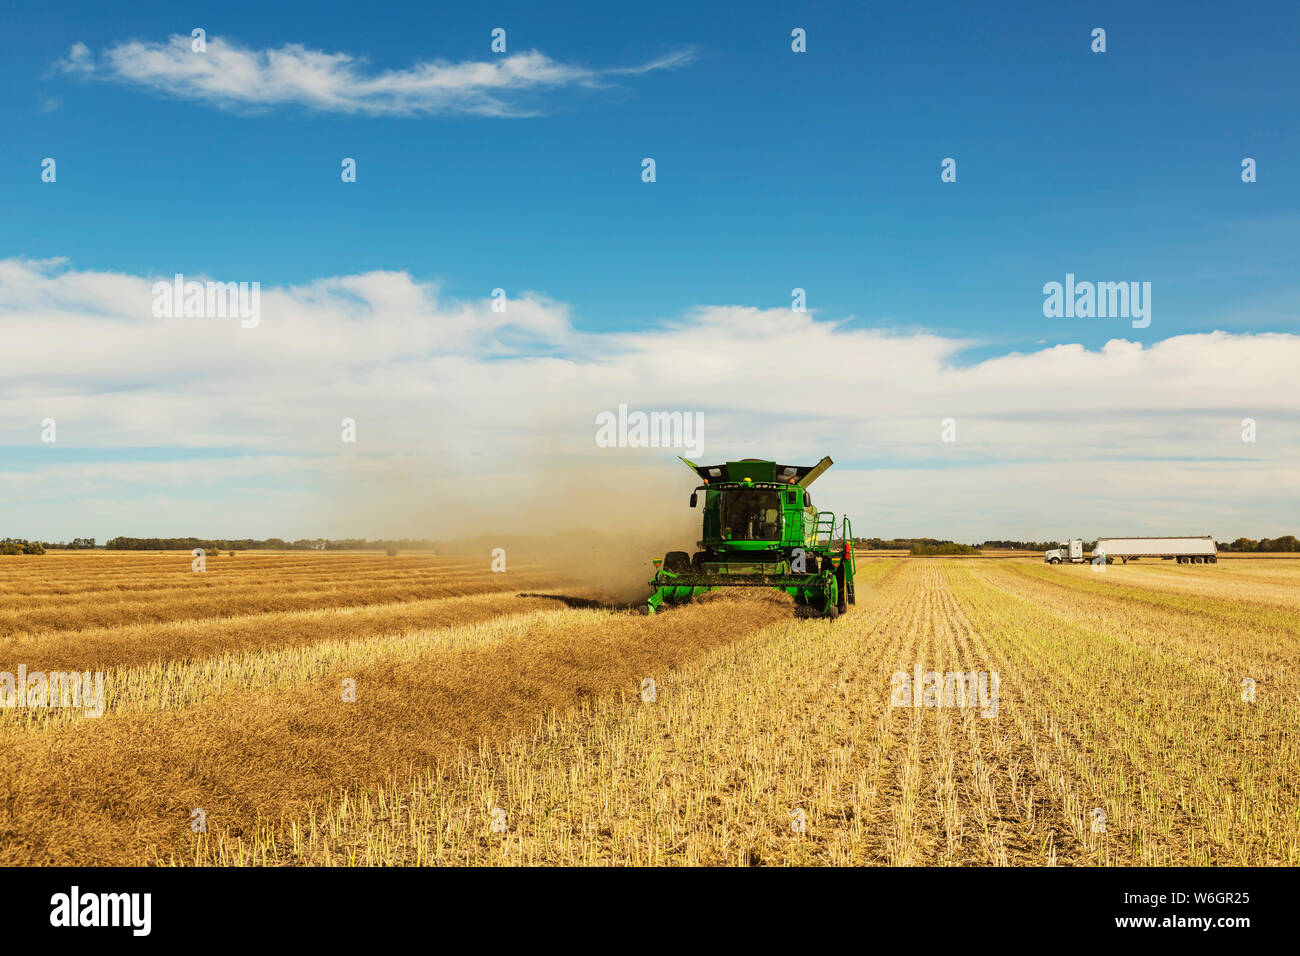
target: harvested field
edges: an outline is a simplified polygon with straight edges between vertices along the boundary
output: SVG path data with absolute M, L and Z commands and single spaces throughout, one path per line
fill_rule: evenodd
M 600 603 L 599 593 L 563 587 L 553 570 L 525 565 L 494 575 L 487 564 L 414 555 L 251 553 L 210 557 L 204 576 L 189 571 L 189 556 L 98 552 L 0 557 L 0 669 L 104 671 L 104 716 L 33 707 L 0 710 L 0 863 L 326 864 L 1155 865 L 1300 864 L 1300 561 L 1235 559 L 1213 566 L 1046 566 L 1034 559 L 859 557 L 857 607 L 836 621 L 798 618 L 785 597 L 716 595 L 651 618 Z M 997 674 L 994 706 L 931 706 L 899 706 L 896 675 L 919 671 Z M 204 809 L 207 833 L 191 831 L 195 809 Z M 655 680 L 654 700 L 643 699 L 642 679 Z M 344 701 L 344 682 L 355 681 L 355 702 Z

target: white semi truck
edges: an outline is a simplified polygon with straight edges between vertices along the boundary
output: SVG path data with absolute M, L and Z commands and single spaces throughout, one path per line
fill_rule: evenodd
M 1175 560 L 1179 563 L 1217 563 L 1217 549 L 1213 536 L 1206 535 L 1186 537 L 1151 537 L 1099 538 L 1093 552 L 1094 561 L 1103 554 L 1108 564 L 1117 559 L 1124 563 L 1142 558 L 1160 558 L 1164 560 Z M 1050 564 L 1071 563 L 1084 563 L 1082 539 L 1073 539 L 1045 552 L 1045 562 Z

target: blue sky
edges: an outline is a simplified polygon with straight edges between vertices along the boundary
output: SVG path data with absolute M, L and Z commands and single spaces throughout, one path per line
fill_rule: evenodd
M 398 3 L 376 6 L 135 3 L 128 9 L 53 2 L 9 14 L 0 109 L 8 140 L 0 156 L 0 260 L 67 260 L 62 269 L 145 279 L 181 273 L 281 287 L 382 271 L 436 287 L 439 302 L 484 300 L 496 286 L 555 310 L 576 336 L 656 335 L 713 307 L 789 310 L 792 287 L 804 287 L 813 316 L 848 330 L 943 339 L 941 371 L 1062 344 L 1097 351 L 1115 337 L 1146 344 L 1218 330 L 1237 336 L 1296 332 L 1300 293 L 1300 187 L 1295 68 L 1300 13 L 1293 4 L 1125 3 L 1055 4 L 657 4 L 621 13 L 600 5 L 495 4 L 485 10 Z M 386 112 L 266 98 L 256 81 L 233 97 L 171 86 L 162 72 L 126 77 L 111 55 L 133 41 L 155 52 L 198 25 L 214 41 L 253 57 L 291 45 L 354 58 L 342 86 L 439 62 L 493 64 L 490 30 L 507 30 L 507 58 L 535 51 L 570 79 L 503 90 L 498 107 L 467 114 L 455 104 Z M 1090 280 L 1151 282 L 1153 324 L 1135 330 L 1126 319 L 1045 319 L 1042 286 L 1069 273 Z M 185 437 L 85 429 L 83 445 L 118 463 L 256 455 L 260 443 L 232 426 Z M 844 449 L 846 462 L 932 469 L 943 462 L 882 436 L 872 445 Z M 108 384 L 90 365 L 84 380 L 59 383 L 83 397 L 163 387 L 167 361 L 135 382 Z M 11 469 L 31 470 L 30 427 L 4 421 Z M 1134 458 L 1152 451 L 1140 435 L 1089 447 L 1098 458 Z M 1165 448 L 1164 461 L 1225 461 L 1242 449 Z M 534 335 L 526 355 L 582 357 L 571 340 Z M 1166 418 L 1195 410 L 1236 422 L 1240 409 L 1222 397 L 1209 408 L 1147 408 Z M 978 453 L 979 464 L 1024 462 L 1025 452 L 995 441 Z M 942 533 L 921 510 L 882 532 Z M 1125 411 L 1122 396 L 1112 410 L 1046 409 L 1046 415 L 1100 417 Z M 1282 396 L 1264 404 L 1294 432 L 1295 406 Z M 340 183 L 340 158 L 357 159 L 357 183 Z M 57 184 L 40 182 L 40 161 L 57 159 Z M 957 183 L 940 183 L 940 161 L 957 160 Z M 1241 182 L 1242 157 L 1258 161 L 1258 182 Z M 807 53 L 790 51 L 792 28 L 807 30 Z M 642 157 L 655 158 L 657 182 L 641 182 Z M 1106 29 L 1106 53 L 1090 51 L 1092 28 Z M 283 454 L 317 455 L 320 450 L 278 443 Z M 255 393 L 257 381 L 233 379 L 228 386 Z M 958 388 L 949 402 L 980 404 Z
M 1103 342 L 1116 328 L 1044 327 L 1040 286 L 1067 273 L 1153 281 L 1159 318 L 1149 337 L 1249 322 L 1251 329 L 1285 329 L 1294 315 L 1299 243 L 1295 58 L 1300 11 L 1288 3 L 1253 7 L 1249 16 L 1212 4 L 938 5 L 661 4 L 627 22 L 580 7 L 494 4 L 486 13 L 425 4 L 393 4 L 367 11 L 258 4 L 132 4 L 128 10 L 56 2 L 19 13 L 3 68 L 8 146 L 0 162 L 8 200 L 0 244 L 6 255 L 68 256 L 78 268 L 258 276 L 265 285 L 375 269 L 403 269 L 467 298 L 500 287 L 535 290 L 573 305 L 575 322 L 593 330 L 643 325 L 703 303 L 785 306 L 796 285 L 825 316 L 962 332 L 1008 348 L 1058 341 Z M 505 26 L 509 52 L 537 49 L 555 60 L 597 68 L 630 66 L 685 48 L 696 54 L 679 69 L 614 80 L 609 90 L 559 90 L 535 103 L 544 116 L 344 117 L 290 105 L 251 115 L 158 95 L 131 85 L 49 73 L 76 41 L 96 51 L 121 40 L 160 41 L 192 24 L 254 49 L 291 43 L 366 58 L 371 70 L 400 69 L 427 59 L 489 59 L 490 29 Z M 60 161 L 56 202 L 34 173 L 47 154 Z M 337 166 L 342 155 L 358 159 L 358 183 L 342 189 Z M 958 183 L 939 183 L 939 161 L 951 155 L 958 163 Z M 808 54 L 790 52 L 791 25 L 808 30 Z M 1240 183 L 1241 157 L 1258 159 L 1259 182 Z M 1107 28 L 1107 53 L 1089 51 L 1092 27 Z M 656 158 L 658 182 L 640 182 L 642 157 Z

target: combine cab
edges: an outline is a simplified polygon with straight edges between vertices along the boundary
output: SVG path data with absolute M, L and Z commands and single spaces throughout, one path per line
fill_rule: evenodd
M 693 556 L 682 551 L 668 552 L 662 561 L 657 560 L 647 611 L 654 613 L 665 603 L 679 603 L 721 587 L 764 587 L 781 589 L 792 595 L 796 603 L 832 619 L 854 603 L 854 555 L 851 524 L 846 515 L 837 524 L 835 514 L 814 508 L 807 489 L 833 462 L 827 456 L 813 467 L 789 466 L 756 458 L 703 467 L 682 459 L 703 482 L 691 495 L 690 506 L 697 507 L 703 493 L 703 533 Z

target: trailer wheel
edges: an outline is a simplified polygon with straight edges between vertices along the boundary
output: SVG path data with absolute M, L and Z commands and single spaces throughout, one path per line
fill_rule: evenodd
M 1193 559 L 1194 563 L 1199 564 L 1203 563 L 1204 559 L 1203 558 L 1198 556 Z

